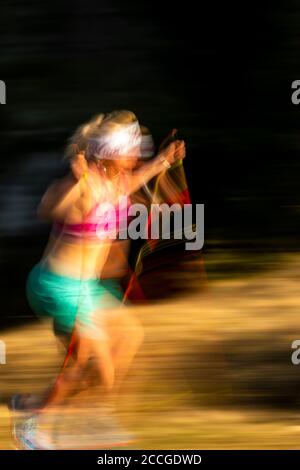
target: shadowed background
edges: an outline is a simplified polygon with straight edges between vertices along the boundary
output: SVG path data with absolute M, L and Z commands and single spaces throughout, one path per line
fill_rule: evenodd
M 158 145 L 170 128 L 177 127 L 187 146 L 187 157 L 184 163 L 193 203 L 205 203 L 205 232 L 204 261 L 208 285 L 214 293 L 212 297 L 213 306 L 201 306 L 203 278 L 195 268 L 178 271 L 174 281 L 177 288 L 164 289 L 164 297 L 169 293 L 170 303 L 176 290 L 186 291 L 182 298 L 182 309 L 176 310 L 174 332 L 179 331 L 186 312 L 190 312 L 187 334 L 201 321 L 197 338 L 184 342 L 187 351 L 180 351 L 180 338 L 174 339 L 172 356 L 177 365 L 173 377 L 179 390 L 192 392 L 193 398 L 185 401 L 196 409 L 203 404 L 245 404 L 249 407 L 261 404 L 281 409 L 291 405 L 298 410 L 298 369 L 290 364 L 290 343 L 298 334 L 298 261 L 300 209 L 299 190 L 299 108 L 291 103 L 291 82 L 299 78 L 300 8 L 296 1 L 238 3 L 204 4 L 185 3 L 122 1 L 22 2 L 5 0 L 1 3 L 0 26 L 0 77 L 7 85 L 7 105 L 0 107 L 0 134 L 1 138 L 0 181 L 1 300 L 0 321 L 2 327 L 23 326 L 30 329 L 33 316 L 26 302 L 24 287 L 27 273 L 41 255 L 50 228 L 36 219 L 35 211 L 40 197 L 53 178 L 64 174 L 66 170 L 61 158 L 66 140 L 77 126 L 94 114 L 122 108 L 133 110 L 141 122 L 150 128 Z M 200 434 L 196 428 L 194 443 L 230 447 L 238 438 L 230 435 L 231 423 L 222 434 L 228 437 L 214 439 L 214 431 Z M 140 313 L 164 355 L 161 334 L 165 320 L 154 314 Z M 191 363 L 187 386 L 179 377 L 187 361 Z M 246 416 L 244 439 L 247 443 L 253 430 Z M 271 434 L 268 418 L 262 417 L 264 437 Z M 4 399 L 18 386 L 9 387 L 6 380 L 2 394 Z M 151 361 L 151 348 L 141 351 L 141 360 Z M 218 387 L 218 378 L 226 363 L 229 368 Z M 169 286 L 168 272 L 160 274 L 160 280 Z M 215 327 L 213 317 L 222 335 L 210 336 Z M 134 263 L 137 247 L 133 246 L 131 257 Z M 201 426 L 211 419 L 205 413 Z M 3 329 L 3 336 L 17 333 Z M 274 325 L 278 326 L 276 340 L 273 335 Z M 183 365 L 175 360 L 177 354 L 182 358 Z M 13 367 L 4 373 L 16 374 Z M 286 446 L 291 442 L 289 428 Z M 274 433 L 283 432 L 279 424 Z M 21 344 L 21 351 L 29 347 Z

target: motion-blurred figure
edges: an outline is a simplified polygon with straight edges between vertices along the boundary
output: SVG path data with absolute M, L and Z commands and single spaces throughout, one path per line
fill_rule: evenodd
M 50 316 L 53 320 L 54 330 L 69 350 L 62 370 L 54 386 L 44 399 L 42 404 L 31 419 L 24 422 L 17 430 L 17 438 L 24 448 L 55 448 L 55 443 L 50 435 L 40 430 L 41 425 L 61 413 L 60 407 L 71 394 L 78 391 L 92 371 L 103 388 L 102 401 L 113 396 L 120 386 L 143 339 L 143 329 L 138 319 L 125 307 L 124 296 L 113 267 L 109 276 L 102 276 L 102 271 L 109 266 L 109 254 L 114 244 L 113 238 L 99 236 L 99 227 L 104 227 L 107 222 L 103 217 L 101 205 L 109 203 L 116 207 L 121 196 L 129 196 L 175 161 L 185 156 L 184 142 L 173 142 L 155 158 L 136 169 L 137 162 L 141 154 L 141 130 L 136 117 L 131 111 L 116 111 L 105 116 L 101 115 L 82 126 L 75 132 L 67 151 L 71 161 L 71 172 L 66 177 L 53 183 L 44 195 L 38 210 L 39 216 L 54 222 L 49 241 L 41 261 L 30 272 L 27 282 L 27 297 L 32 308 L 38 316 Z M 117 212 L 118 223 L 125 214 Z M 123 433 L 120 439 L 116 436 L 116 441 L 127 440 Z M 120 257 L 115 265 L 120 267 L 122 262 Z M 128 206 L 125 211 L 127 217 Z

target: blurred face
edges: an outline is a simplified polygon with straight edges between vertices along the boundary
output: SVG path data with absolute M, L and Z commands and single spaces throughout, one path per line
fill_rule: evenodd
M 135 168 L 139 159 L 141 155 L 140 146 L 138 145 L 139 146 L 132 147 L 127 153 L 119 155 L 114 161 L 114 163 L 118 169 L 131 170 Z

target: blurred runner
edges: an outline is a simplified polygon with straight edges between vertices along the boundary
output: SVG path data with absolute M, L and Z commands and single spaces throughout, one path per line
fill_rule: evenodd
M 44 196 L 38 210 L 40 216 L 54 222 L 48 245 L 40 262 L 32 269 L 27 282 L 27 294 L 30 305 L 39 316 L 52 316 L 55 331 L 69 347 L 63 370 L 42 407 L 16 431 L 16 437 L 24 448 L 55 448 L 55 443 L 49 433 L 41 430 L 43 423 L 57 417 L 61 406 L 70 395 L 83 384 L 87 369 L 92 369 L 103 386 L 104 395 L 111 397 L 115 391 L 117 372 L 121 369 L 120 377 L 124 376 L 143 338 L 143 330 L 139 321 L 124 308 L 123 293 L 114 277 L 99 280 L 113 243 L 111 239 L 99 239 L 99 225 L 107 223 L 99 217 L 99 206 L 108 202 L 116 205 L 120 196 L 131 194 L 179 158 L 184 157 L 184 143 L 174 143 L 152 160 L 135 169 L 137 161 L 140 156 L 141 134 L 139 124 L 134 114 L 128 111 L 117 111 L 106 116 L 102 115 L 77 130 L 68 149 L 69 156 L 71 151 L 71 173 L 51 186 Z M 13 406 L 22 408 L 16 396 Z M 124 343 L 128 352 L 124 365 Z M 130 336 L 121 337 L 126 330 L 131 332 Z M 119 220 L 125 215 L 118 213 Z M 117 442 L 124 440 L 122 436 Z

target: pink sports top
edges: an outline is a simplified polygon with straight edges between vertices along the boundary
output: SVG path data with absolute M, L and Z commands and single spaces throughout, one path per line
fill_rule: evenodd
M 130 198 L 126 195 L 120 196 L 118 203 L 113 205 L 110 201 L 111 190 L 106 182 L 105 194 L 103 199 L 94 206 L 86 216 L 83 222 L 79 223 L 70 224 L 58 222 L 54 222 L 52 230 L 53 235 L 57 237 L 62 237 L 74 241 L 79 241 L 85 239 L 93 241 L 112 238 L 117 238 L 120 231 L 126 230 L 131 217 L 127 214 L 130 206 Z M 95 191 L 91 183 L 90 187 L 93 193 Z

